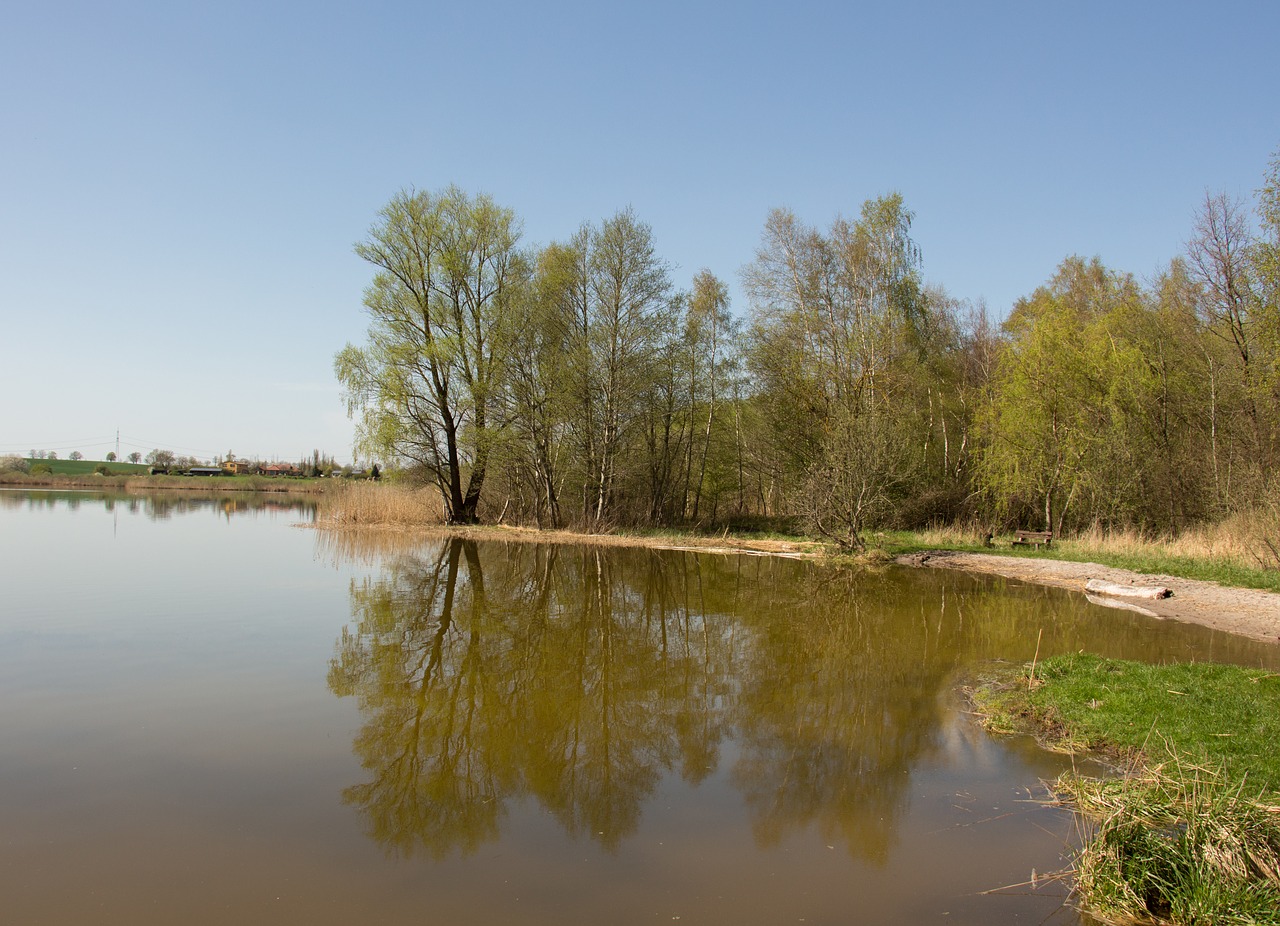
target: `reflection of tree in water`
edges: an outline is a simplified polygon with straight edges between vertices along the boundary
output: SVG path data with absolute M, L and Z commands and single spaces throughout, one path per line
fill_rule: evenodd
M 723 740 L 733 737 L 738 748 L 730 779 L 744 794 L 758 841 L 767 846 L 814 827 L 858 857 L 881 862 L 889 853 L 915 765 L 938 748 L 939 697 L 958 665 L 981 658 L 1030 659 L 1043 627 L 1042 655 L 1103 640 L 1094 618 L 1064 596 L 1038 591 L 1030 603 L 987 581 L 946 573 L 875 572 L 748 557 L 719 558 L 678 552 L 441 541 L 434 555 L 392 557 L 380 578 L 352 586 L 353 629 L 344 632 L 329 673 L 334 692 L 357 697 L 366 722 L 354 745 L 371 777 L 345 794 L 366 815 L 373 835 L 397 851 L 466 852 L 493 838 L 511 801 L 533 798 L 567 829 L 612 847 L 636 830 L 644 803 L 670 770 L 695 785 L 716 769 Z M 1146 638 L 1120 630 L 1116 650 L 1132 653 Z
M 534 609 L 539 617 L 513 654 L 524 675 L 525 723 L 539 735 L 529 738 L 530 753 L 526 768 L 531 792 L 572 832 L 589 832 L 611 847 L 636 828 L 644 799 L 654 790 L 662 771 L 681 763 L 686 776 L 699 780 L 714 759 L 719 723 L 707 717 L 708 691 L 723 686 L 723 679 L 706 673 L 712 634 L 701 615 L 676 602 L 675 591 L 688 581 L 689 558 L 666 559 L 645 555 L 618 556 L 595 548 L 551 551 L 549 606 Z
M 492 837 L 509 801 L 533 796 L 572 833 L 585 833 L 610 848 L 635 830 L 644 801 L 679 757 L 688 775 L 699 779 L 714 760 L 721 724 L 708 714 L 722 709 L 724 656 L 708 649 L 727 646 L 730 639 L 674 598 L 697 572 L 696 559 L 618 555 L 588 548 L 566 549 L 528 545 L 488 546 L 485 566 L 473 541 L 444 540 L 434 558 L 400 557 L 380 579 L 352 587 L 354 632 L 345 631 L 330 669 L 330 686 L 340 695 L 356 695 L 367 721 L 354 746 L 372 778 L 345 791 L 345 798 L 367 813 L 373 836 L 406 855 L 421 845 L 436 855 L 471 850 Z M 642 577 L 628 586 L 614 573 L 624 565 Z
M 366 583 L 351 590 L 359 633 L 344 632 L 329 674 L 329 684 L 338 695 L 356 694 L 368 719 L 354 746 L 375 775 L 372 781 L 346 789 L 345 798 L 368 812 L 374 836 L 389 845 L 411 851 L 419 832 L 432 832 L 445 844 L 471 850 L 496 832 L 501 793 L 507 789 L 493 765 L 495 728 L 501 730 L 503 705 L 487 702 L 478 672 L 482 627 L 469 628 L 466 612 L 480 606 L 484 596 L 473 585 L 479 578 L 477 569 L 459 592 L 458 577 L 464 544 L 456 539 L 443 546 L 434 561 L 406 559 L 394 570 L 394 582 Z M 467 546 L 468 567 L 476 561 L 474 546 Z
M 931 746 L 936 727 L 936 694 L 955 657 L 939 648 L 926 628 L 886 627 L 886 623 L 900 620 L 902 612 L 891 603 L 901 599 L 901 591 L 875 572 L 807 571 L 801 588 L 786 582 L 784 594 L 768 600 L 768 619 L 750 620 L 753 642 L 740 669 L 741 691 L 734 715 L 742 752 L 732 775 L 753 813 L 756 837 L 764 845 L 778 844 L 788 832 L 816 824 L 827 840 L 843 842 L 853 855 L 882 863 L 886 859 L 909 783 L 909 770 Z

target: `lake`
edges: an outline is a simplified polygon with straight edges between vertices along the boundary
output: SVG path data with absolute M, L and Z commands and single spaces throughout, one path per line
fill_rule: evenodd
M 1077 649 L 1146 661 L 1211 660 L 1280 669 L 1280 648 L 1093 605 L 1076 594 L 943 570 L 865 569 L 758 556 L 334 533 L 316 530 L 310 501 L 0 490 L 0 877 L 7 923 L 542 923 L 1079 924 L 1059 884 L 1040 877 L 1063 867 L 1077 835 L 1071 814 L 1042 803 L 1044 788 L 1071 760 L 981 732 L 955 693 L 966 671 L 988 659 L 1022 660 Z

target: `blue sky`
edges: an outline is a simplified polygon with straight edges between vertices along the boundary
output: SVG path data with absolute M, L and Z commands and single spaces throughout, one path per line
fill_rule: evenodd
M 7 3 L 0 10 L 0 453 L 44 448 L 101 458 L 121 434 L 122 452 L 164 447 L 202 457 L 225 454 L 296 459 L 316 448 L 349 460 L 351 432 L 332 373 L 332 354 L 365 333 L 361 294 L 372 274 L 351 252 L 390 195 L 405 187 L 435 190 L 451 183 L 491 195 L 522 217 L 527 244 L 546 244 L 630 205 L 650 226 L 679 287 L 705 266 L 734 285 L 736 311 L 747 312 L 736 285 L 771 208 L 785 205 L 814 225 L 856 213 L 864 199 L 899 190 L 912 211 L 926 279 L 1001 316 L 1074 252 L 1147 278 L 1181 251 L 1206 189 L 1249 199 L 1280 142 L 1280 3 L 709 4 L 139 3 Z

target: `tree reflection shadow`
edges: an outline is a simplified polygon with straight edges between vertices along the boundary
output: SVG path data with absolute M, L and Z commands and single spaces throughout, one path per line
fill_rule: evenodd
M 1034 642 L 1036 620 L 1072 627 L 1073 605 L 1059 595 L 1031 610 L 993 587 L 962 577 L 944 579 L 831 568 L 761 558 L 700 556 L 686 552 L 477 542 L 449 537 L 423 552 L 390 556 L 379 576 L 351 585 L 353 624 L 342 632 L 328 675 L 335 694 L 356 697 L 366 720 L 353 745 L 370 778 L 343 793 L 365 815 L 371 835 L 396 853 L 465 854 L 496 837 L 512 803 L 532 799 L 573 836 L 585 835 L 610 851 L 637 830 L 645 802 L 669 773 L 695 786 L 717 772 L 725 744 L 734 741 L 736 758 L 726 778 L 743 796 L 758 844 L 769 846 L 811 826 L 855 856 L 879 863 L 888 856 L 915 765 L 939 746 L 939 694 L 959 662 L 988 651 L 1016 658 L 1024 641 Z
M 424 847 L 434 855 L 470 851 L 497 835 L 497 825 L 512 801 L 532 796 L 572 834 L 586 834 L 611 849 L 636 828 L 644 802 L 665 772 L 679 765 L 696 781 L 714 764 L 725 700 L 723 667 L 729 659 L 710 650 L 727 647 L 730 639 L 706 626 L 703 617 L 671 602 L 697 561 L 650 559 L 642 581 L 633 585 L 617 580 L 617 565 L 606 550 L 519 545 L 490 547 L 484 568 L 475 542 L 455 538 L 442 542 L 432 557 L 402 556 L 390 562 L 381 578 L 352 585 L 354 629 L 344 630 L 329 670 L 329 685 L 338 695 L 355 695 L 367 720 L 353 747 L 372 778 L 346 790 L 343 797 L 366 813 L 373 837 L 405 855 Z

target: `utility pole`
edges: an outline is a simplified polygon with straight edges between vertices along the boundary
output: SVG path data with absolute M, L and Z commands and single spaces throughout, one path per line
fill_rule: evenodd
M 120 460 L 120 439 L 119 428 L 117 428 L 115 453 L 117 462 Z

